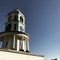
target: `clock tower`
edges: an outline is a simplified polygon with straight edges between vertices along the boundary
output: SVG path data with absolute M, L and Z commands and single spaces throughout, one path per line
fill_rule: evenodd
M 15 9 L 7 15 L 7 21 L 5 25 L 5 31 L 0 33 L 0 39 L 2 42 L 2 48 L 11 49 L 17 50 L 18 51 L 29 52 L 29 36 L 26 32 L 25 34 L 25 18 L 23 14 L 21 13 L 19 9 Z
M 23 14 L 21 13 L 19 9 L 15 9 L 7 15 L 7 20 L 5 24 L 5 31 L 1 32 L 0 33 L 0 40 L 1 44 L 0 53 L 0 60 L 44 60 L 44 56 L 42 55 L 34 54 L 30 52 L 29 51 L 29 36 L 25 31 L 25 18 Z

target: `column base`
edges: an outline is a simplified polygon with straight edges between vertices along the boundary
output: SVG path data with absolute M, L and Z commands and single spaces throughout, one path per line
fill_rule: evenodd
M 24 50 L 22 49 L 19 50 L 24 52 Z
M 29 51 L 27 50 L 25 51 L 29 53 Z
M 17 49 L 11 48 L 12 50 L 16 50 Z

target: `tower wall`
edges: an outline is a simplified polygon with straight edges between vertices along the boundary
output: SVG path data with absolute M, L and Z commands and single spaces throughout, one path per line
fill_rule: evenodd
M 44 57 L 42 56 L 40 56 L 32 54 L 23 53 L 19 53 L 17 52 L 15 53 L 11 52 L 13 53 L 9 52 L 0 51 L 0 60 L 44 60 Z

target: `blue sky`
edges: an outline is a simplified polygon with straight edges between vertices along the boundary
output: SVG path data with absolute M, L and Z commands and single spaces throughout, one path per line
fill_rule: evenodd
M 56 59 L 60 60 L 60 0 L 0 0 L 0 32 L 5 30 L 4 29 L 5 25 L 4 27 L 6 20 L 7 22 L 7 16 L 6 15 L 14 9 L 17 8 L 19 8 L 21 12 L 25 15 L 26 21 L 26 32 L 30 34 L 30 51 L 33 53 L 38 54 L 42 55 L 41 54 L 45 56 L 45 60 L 51 60 L 53 58 L 58 58 Z

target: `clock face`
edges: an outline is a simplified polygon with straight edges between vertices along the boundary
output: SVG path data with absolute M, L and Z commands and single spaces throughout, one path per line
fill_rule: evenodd
M 23 33 L 23 28 L 24 27 L 20 26 L 20 29 Z

